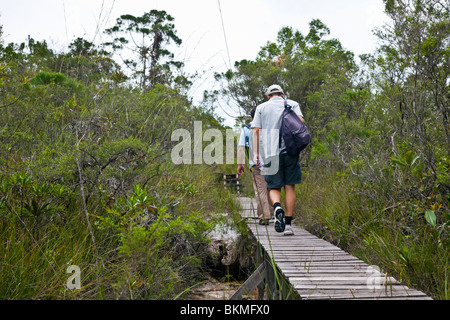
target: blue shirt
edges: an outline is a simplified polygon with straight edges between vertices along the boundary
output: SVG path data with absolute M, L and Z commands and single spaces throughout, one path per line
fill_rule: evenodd
M 251 128 L 253 127 L 253 123 L 254 122 L 250 123 L 250 128 L 247 127 L 249 126 L 244 126 L 241 132 L 240 138 L 238 144 L 238 146 L 242 146 L 250 148 L 249 149 L 249 158 L 250 156 L 249 163 L 252 168 L 255 164 L 252 158 L 253 158 L 253 131 Z M 261 146 L 262 139 L 260 139 L 260 144 Z

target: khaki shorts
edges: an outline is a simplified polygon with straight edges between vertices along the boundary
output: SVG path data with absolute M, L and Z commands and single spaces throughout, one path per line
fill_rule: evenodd
M 267 188 L 272 189 L 278 189 L 283 187 L 286 185 L 294 185 L 302 183 L 302 174 L 299 156 L 292 156 L 286 153 L 280 155 L 279 162 L 279 169 L 277 173 L 273 175 L 264 175 L 267 184 Z

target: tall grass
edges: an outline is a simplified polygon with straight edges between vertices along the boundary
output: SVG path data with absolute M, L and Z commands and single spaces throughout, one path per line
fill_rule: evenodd
M 191 287 L 203 280 L 203 260 L 209 240 L 206 235 L 218 218 L 216 214 L 230 210 L 237 211 L 237 205 L 232 201 L 233 195 L 214 182 L 219 168 L 202 166 L 179 166 L 166 171 L 147 188 L 137 186 L 126 195 L 116 198 L 112 204 L 107 194 L 87 204 L 95 236 L 95 244 L 92 239 L 77 195 L 69 192 L 59 198 L 47 192 L 42 200 L 51 203 L 37 216 L 33 215 L 33 207 L 26 204 L 36 198 L 35 190 L 40 184 L 28 175 L 19 188 L 15 178 L 4 176 L 0 182 L 3 186 L 0 195 L 0 270 L 0 299 L 169 299 L 185 297 Z M 81 289 L 68 289 L 69 274 L 66 269 L 71 265 L 79 266 L 81 273 Z M 57 186 L 50 190 L 59 190 Z
M 0 269 L 2 276 L 0 280 L 0 298 L 5 299 L 33 299 L 56 298 L 73 298 L 81 293 L 67 289 L 66 282 L 70 275 L 66 272 L 68 265 L 78 265 L 81 269 L 84 280 L 84 287 L 82 291 L 88 293 L 79 296 L 94 298 L 90 293 L 93 285 L 90 279 L 96 279 L 99 272 L 105 273 L 100 264 L 95 263 L 96 259 L 101 260 L 100 256 L 96 257 L 92 252 L 93 248 L 85 223 L 78 217 L 74 217 L 65 225 L 58 228 L 44 228 L 40 231 L 43 236 L 36 238 L 27 230 L 28 226 L 15 223 L 12 219 L 0 219 L 0 240 L 2 244 L 0 248 L 0 254 L 2 258 Z
M 413 212 L 406 206 L 393 206 L 380 195 L 371 199 L 364 196 L 368 192 L 358 192 L 359 188 L 364 188 L 355 179 L 332 169 L 326 168 L 318 169 L 317 167 L 315 171 L 305 172 L 303 183 L 297 187 L 297 202 L 294 216 L 296 223 L 301 225 L 311 232 L 341 247 L 348 252 L 373 265 L 377 265 L 386 273 L 396 278 L 406 284 L 421 290 L 436 299 L 449 299 L 448 289 L 449 243 L 448 235 L 445 230 L 446 225 L 434 226 L 427 222 L 423 215 Z M 368 191 L 374 193 L 378 192 L 375 188 Z M 382 189 L 390 186 L 378 186 Z

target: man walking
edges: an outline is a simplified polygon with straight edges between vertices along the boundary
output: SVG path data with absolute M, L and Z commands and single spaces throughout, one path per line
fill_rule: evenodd
M 257 217 L 258 215 L 260 225 L 268 225 L 271 217 L 271 212 L 268 195 L 267 185 L 259 167 L 257 167 L 250 157 L 253 155 L 253 136 L 250 123 L 242 129 L 238 145 L 238 174 L 241 175 L 245 172 L 244 166 L 245 162 L 245 149 L 248 148 L 249 152 L 249 162 L 253 186 L 257 203 Z M 250 114 L 253 121 L 256 108 L 253 108 Z
M 299 160 L 299 156 L 292 156 L 287 153 L 283 139 L 280 135 L 280 132 L 284 107 L 284 93 L 282 89 L 279 85 L 272 85 L 267 89 L 266 94 L 268 101 L 257 106 L 252 124 L 253 130 L 253 153 L 254 161 L 257 167 L 267 167 L 267 171 L 264 175 L 269 191 L 269 197 L 274 207 L 275 229 L 278 232 L 284 232 L 284 235 L 294 235 L 291 224 L 296 199 L 295 190 L 295 185 L 301 183 L 302 179 L 302 174 Z M 288 103 L 299 117 L 302 122 L 304 122 L 303 117 L 298 103 L 292 100 L 287 100 Z M 283 187 L 285 191 L 285 212 L 281 205 L 281 190 Z M 266 165 L 261 165 L 262 159 Z M 262 146 L 260 142 L 260 137 L 262 140 Z

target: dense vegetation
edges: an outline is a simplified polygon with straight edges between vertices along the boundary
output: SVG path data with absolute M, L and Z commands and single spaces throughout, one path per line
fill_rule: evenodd
M 74 39 L 65 52 L 56 52 L 45 42 L 30 38 L 22 44 L 0 42 L 0 295 L 5 299 L 41 298 L 72 299 L 166 299 L 181 298 L 202 279 L 208 232 L 220 217 L 216 212 L 235 212 L 231 194 L 215 184 L 216 173 L 236 170 L 235 166 L 217 165 L 176 165 L 170 160 L 172 131 L 181 127 L 193 132 L 193 121 L 201 121 L 210 128 L 225 129 L 210 107 L 195 106 L 186 94 L 193 78 L 182 73 L 182 63 L 173 60 L 168 44 L 180 44 L 171 15 L 154 9 L 140 17 L 125 15 L 118 18 L 115 25 L 105 31 L 114 41 L 98 45 L 81 38 Z M 385 6 L 392 23 L 376 31 L 381 44 L 375 53 L 362 56 L 357 64 L 353 53 L 345 49 L 321 20 L 311 20 L 309 33 L 304 35 L 290 27 L 281 28 L 277 38 L 263 46 L 255 59 L 236 62 L 234 70 L 216 76 L 224 90 L 205 93 L 205 105 L 212 106 L 218 97 L 239 105 L 248 114 L 251 108 L 264 100 L 263 90 L 274 82 L 282 85 L 293 99 L 299 102 L 314 141 L 302 155 L 304 181 L 297 189 L 296 222 L 403 281 L 439 299 L 448 299 L 449 229 L 449 114 L 450 20 L 448 7 L 435 0 L 385 0 Z M 66 285 L 70 265 L 80 266 L 83 281 L 81 290 L 69 290 Z M 119 62 L 118 53 L 130 58 Z M 249 120 L 242 116 L 240 124 Z M 143 43 L 130 41 L 134 37 Z
M 122 69 L 110 53 L 81 38 L 75 39 L 65 53 L 54 52 L 46 43 L 30 38 L 23 44 L 0 44 L 0 140 L 0 273 L 0 298 L 5 299 L 79 298 L 84 299 L 170 299 L 184 296 L 185 290 L 203 280 L 203 261 L 208 240 L 206 234 L 216 222 L 215 212 L 227 212 L 226 191 L 215 186 L 217 166 L 174 166 L 170 157 L 172 132 L 178 128 L 192 129 L 192 121 L 197 120 L 222 128 L 209 111 L 193 106 L 189 98 L 183 94 L 183 83 L 190 83 L 186 78 L 168 76 L 155 78 L 157 74 L 174 75 L 169 70 L 174 64 L 164 60 L 164 33 L 157 30 L 159 24 L 148 18 L 143 23 L 152 26 L 161 37 L 158 44 L 149 43 L 156 48 L 151 59 L 153 73 L 142 73 L 138 70 Z M 71 274 L 65 271 L 72 265 L 80 267 L 82 289 L 70 291 L 65 284 Z M 171 18 L 163 12 L 152 11 L 144 17 Z M 140 62 L 147 57 L 137 57 Z
M 235 69 L 215 77 L 223 83 L 223 90 L 214 93 L 228 98 L 244 108 L 247 115 L 251 108 L 264 100 L 264 88 L 271 83 L 279 83 L 286 89 L 290 98 L 299 102 L 313 138 L 312 144 L 301 154 L 305 180 L 297 189 L 297 202 L 296 221 L 310 230 L 326 238 L 408 284 L 422 290 L 438 299 L 449 299 L 449 199 L 450 182 L 449 169 L 450 41 L 450 24 L 449 7 L 436 0 L 423 1 L 386 0 L 384 9 L 392 22 L 374 31 L 381 44 L 375 53 L 361 56 L 361 64 L 357 64 L 353 53 L 345 49 L 337 39 L 331 39 L 328 27 L 319 20 L 311 20 L 309 33 L 304 35 L 290 27 L 282 27 L 275 42 L 267 42 L 255 60 L 245 60 L 235 63 Z

